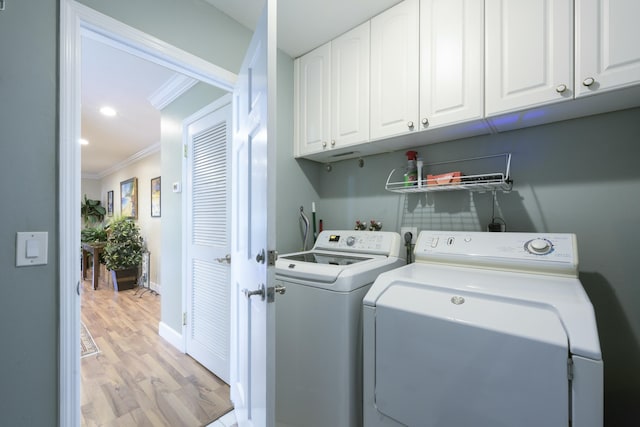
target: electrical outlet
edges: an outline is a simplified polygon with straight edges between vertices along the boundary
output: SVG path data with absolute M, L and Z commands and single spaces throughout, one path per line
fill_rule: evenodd
M 406 232 L 411 232 L 412 234 L 412 238 L 411 243 L 415 245 L 418 235 L 418 231 L 417 227 L 401 227 L 401 231 L 400 232 L 402 241 L 404 244 L 404 236 Z

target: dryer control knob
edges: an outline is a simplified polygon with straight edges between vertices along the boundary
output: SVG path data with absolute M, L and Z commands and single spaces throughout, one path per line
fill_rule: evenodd
M 525 248 L 528 252 L 533 254 L 540 255 L 548 254 L 552 250 L 553 246 L 549 240 L 545 239 L 532 239 L 525 244 Z
M 355 244 L 356 240 L 357 239 L 353 236 L 349 236 L 346 241 L 347 246 L 353 246 Z

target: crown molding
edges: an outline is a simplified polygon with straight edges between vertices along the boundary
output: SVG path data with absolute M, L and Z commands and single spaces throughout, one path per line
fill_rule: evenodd
M 92 179 L 101 179 L 118 171 L 146 157 L 155 153 L 159 152 L 161 148 L 161 142 L 157 142 L 136 153 L 123 161 L 118 163 L 111 167 L 95 175 L 98 178 L 91 178 L 95 174 L 83 174 L 83 176 Z
M 162 110 L 168 105 L 183 94 L 197 83 L 197 80 L 181 74 L 174 74 L 171 78 L 166 81 L 161 87 L 148 97 L 149 102 L 158 110 Z

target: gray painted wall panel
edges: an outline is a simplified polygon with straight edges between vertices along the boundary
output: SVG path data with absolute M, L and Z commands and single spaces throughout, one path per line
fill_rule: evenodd
M 57 0 L 40 1 L 37 8 L 28 2 L 7 2 L 5 10 L 0 13 L 0 137 L 0 178 L 2 182 L 2 206 L 0 210 L 0 339 L 2 346 L 0 353 L 0 411 L 1 425 L 24 426 L 53 426 L 57 423 L 58 311 L 58 262 L 56 162 L 57 152 L 57 49 L 55 36 L 57 29 Z M 44 231 L 48 233 L 48 265 L 15 268 L 15 244 L 17 231 Z M 34 410 L 34 401 L 39 409 Z

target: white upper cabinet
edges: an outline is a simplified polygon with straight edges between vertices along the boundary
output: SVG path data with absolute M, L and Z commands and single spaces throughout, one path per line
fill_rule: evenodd
M 296 95 L 296 156 L 302 156 L 331 150 L 368 141 L 369 137 L 369 65 L 370 43 L 370 23 L 366 22 L 332 41 L 295 60 Z
M 294 97 L 296 101 L 295 109 L 296 113 L 295 124 L 295 131 L 297 142 L 295 156 L 301 156 L 320 151 L 329 146 L 331 128 L 330 127 L 330 73 L 331 68 L 330 42 L 318 48 L 296 60 L 294 64 L 295 80 L 295 92 Z
M 342 147 L 368 141 L 369 137 L 369 80 L 370 36 L 370 23 L 366 22 L 331 42 L 331 144 L 335 147 Z
M 488 116 L 571 99 L 573 95 L 573 0 L 485 0 L 485 32 L 486 36 L 485 53 L 486 78 L 485 111 Z
M 406 0 L 371 19 L 371 100 L 370 109 L 371 119 L 370 136 L 372 140 L 405 133 L 419 129 L 417 121 L 418 117 L 419 77 L 419 9 L 418 0 Z
M 420 129 L 431 128 L 483 118 L 484 109 L 484 72 L 483 68 L 484 44 L 484 9 L 482 1 L 472 0 L 420 0 Z
M 638 20 L 640 16 L 640 0 L 576 0 L 576 64 L 575 87 L 577 97 L 592 94 L 611 89 L 616 89 L 640 83 L 640 32 Z

